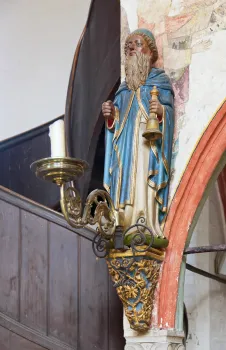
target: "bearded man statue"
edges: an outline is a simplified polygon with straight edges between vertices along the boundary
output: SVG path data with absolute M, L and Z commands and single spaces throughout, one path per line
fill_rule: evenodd
M 125 45 L 125 68 L 126 78 L 117 91 L 114 102 L 108 101 L 102 104 L 102 111 L 106 121 L 106 132 L 104 186 L 113 200 L 116 210 L 124 215 L 124 230 L 135 223 L 139 218 L 143 216 L 155 236 L 163 236 L 163 230 L 167 209 L 170 174 L 170 168 L 174 123 L 174 94 L 169 78 L 163 70 L 154 67 L 158 54 L 155 39 L 152 33 L 146 29 L 137 29 L 128 36 Z M 150 112 L 155 113 L 158 119 L 162 136 L 151 145 L 142 135 L 146 129 L 146 125 Z M 157 101 L 150 100 L 150 93 L 154 86 L 158 89 L 159 95 Z

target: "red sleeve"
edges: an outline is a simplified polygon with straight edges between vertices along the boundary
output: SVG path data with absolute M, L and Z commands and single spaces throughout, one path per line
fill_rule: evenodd
M 157 117 L 160 124 L 162 121 L 162 116 L 158 116 L 157 114 Z
M 112 128 L 114 121 L 114 119 L 108 119 L 107 122 L 107 126 L 110 130 Z

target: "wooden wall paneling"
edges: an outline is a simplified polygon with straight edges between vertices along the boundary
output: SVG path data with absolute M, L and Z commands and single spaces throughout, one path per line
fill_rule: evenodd
M 77 350 L 77 339 L 78 309 L 77 305 L 78 301 L 78 242 L 79 236 L 74 234 L 72 231 L 50 222 L 49 253 L 50 268 L 49 277 L 49 321 L 49 334 L 72 346 Z
M 0 177 L 0 185 L 10 189 L 26 197 L 52 208 L 58 207 L 60 197 L 58 188 L 53 184 L 48 183 L 39 179 L 31 172 L 30 167 L 32 162 L 41 158 L 45 158 L 50 156 L 50 140 L 48 135 L 49 131 L 49 123 L 45 125 L 7 140 L 0 142 L 0 162 L 1 166 Z
M 20 321 L 24 324 L 30 327 L 43 332 L 46 333 L 47 329 L 47 319 L 46 315 L 47 305 L 46 295 L 47 283 L 47 236 L 47 220 L 44 219 L 22 210 L 21 213 L 21 231 L 22 235 L 21 268 L 21 285 L 20 306 L 21 314 Z
M 30 168 L 30 164 L 35 161 L 39 159 L 49 157 L 51 156 L 50 147 L 50 139 L 48 135 L 50 130 L 46 130 L 46 132 L 30 140 L 30 144 L 32 151 L 31 159 L 29 160 L 30 182 L 33 185 L 27 188 L 26 196 L 42 204 L 52 208 L 60 201 L 60 192 L 58 187 L 54 184 L 37 178 L 34 173 L 31 172 Z
M 10 149 L 10 171 L 8 172 L 8 176 L 10 179 L 10 183 L 11 187 L 14 191 L 23 195 L 26 193 L 27 186 L 29 186 L 29 181 L 31 177 L 30 164 L 28 166 L 27 162 L 31 159 L 32 150 L 30 146 L 30 141 L 25 141 L 24 143 L 17 145 L 14 147 Z
M 8 171 L 7 168 L 5 173 L 7 177 L 9 182 L 7 187 L 20 194 L 44 205 L 52 207 L 59 201 L 59 190 L 56 185 L 44 181 L 37 178 L 30 168 L 31 163 L 37 160 L 51 155 L 49 153 L 50 147 L 50 143 L 47 130 L 46 132 L 37 136 L 32 139 L 29 139 L 15 146 L 10 149 L 10 166 Z M 8 151 L 3 151 L 3 153 Z
M 24 338 L 19 336 L 16 334 L 11 332 L 10 337 L 10 350 L 43 350 L 47 349 L 32 342 Z
M 60 215 L 53 212 L 8 191 L 0 188 L 0 311 L 0 326 L 18 335 L 12 339 L 24 338 L 17 347 L 13 345 L 15 350 L 28 349 L 33 350 L 33 344 L 37 344 L 34 350 L 46 349 L 53 350 L 119 350 L 123 349 L 124 340 L 122 334 L 122 306 L 110 281 L 105 260 L 97 259 L 93 253 L 91 239 L 94 233 L 86 229 L 76 231 L 68 226 Z M 7 344 L 7 331 L 1 330 L 0 337 L 4 333 L 3 339 L 0 343 L 0 350 Z M 15 292 L 15 298 L 7 295 L 10 283 L 18 288 Z M 15 275 L 17 280 L 16 284 L 12 283 L 15 279 Z
M 8 150 L 0 151 L 0 162 L 1 166 L 0 177 L 0 184 L 5 187 L 10 188 L 10 184 L 11 178 L 9 175 L 10 167 L 10 149 L 6 149 Z
M 18 280 L 18 265 L 19 237 L 19 228 L 20 216 L 18 208 L 6 202 L 0 200 L 0 311 L 13 318 L 17 320 L 19 316 L 18 313 L 19 295 Z
M 44 350 L 48 348 L 44 347 L 43 347 L 36 344 L 12 332 L 7 329 L 0 326 L 0 350 Z
M 109 278 L 109 350 L 124 350 L 125 344 L 125 340 L 123 334 L 123 307 L 121 302 L 117 294 L 116 290 L 110 277 Z
M 7 329 L 0 326 L 0 350 L 10 350 L 10 331 Z
M 78 230 L 73 228 L 68 224 L 63 215 L 46 207 L 44 207 L 38 203 L 30 200 L 27 198 L 23 197 L 12 191 L 0 186 L 0 201 L 1 199 L 5 202 L 7 202 L 21 209 L 29 212 L 42 218 L 55 223 L 62 227 L 66 228 L 70 231 L 77 235 L 82 236 L 91 241 L 96 233 L 95 229 L 91 229 L 86 227 Z M 59 187 L 58 190 L 59 192 Z
M 21 337 L 26 339 L 38 345 L 48 349 L 51 350 L 74 350 L 75 348 L 68 345 L 55 338 L 46 335 L 41 332 L 26 326 L 1 313 L 0 314 L 0 327 L 7 329 Z
M 109 333 L 108 324 L 108 278 L 106 262 L 102 259 L 97 259 L 92 250 L 92 243 L 81 237 L 80 260 L 80 284 L 79 307 L 79 343 L 78 350 L 108 350 L 108 331 Z

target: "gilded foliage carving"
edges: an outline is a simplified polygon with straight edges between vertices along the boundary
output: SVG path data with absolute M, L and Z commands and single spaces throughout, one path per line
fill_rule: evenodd
M 122 302 L 131 328 L 137 331 L 142 332 L 148 330 L 150 326 L 151 317 L 154 304 L 154 296 L 159 277 L 161 262 L 142 256 L 144 257 L 120 258 L 107 259 L 109 272 L 114 282 L 118 294 Z

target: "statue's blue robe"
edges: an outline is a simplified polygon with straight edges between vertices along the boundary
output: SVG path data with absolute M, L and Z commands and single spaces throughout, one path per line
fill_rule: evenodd
M 106 189 L 110 194 L 113 200 L 116 209 L 123 208 L 127 205 L 133 205 L 136 180 L 136 166 L 139 124 L 141 113 L 147 117 L 149 116 L 150 98 L 150 92 L 155 85 L 159 92 L 159 101 L 164 106 L 165 113 L 159 129 L 163 132 L 163 138 L 155 141 L 155 146 L 150 147 L 149 164 L 147 178 L 147 184 L 156 190 L 156 199 L 159 204 L 159 222 L 161 223 L 165 216 L 167 209 L 169 187 L 170 169 L 173 136 L 174 124 L 174 109 L 173 105 L 174 93 L 169 78 L 162 69 L 152 68 L 152 69 L 144 85 L 139 88 L 136 93 L 128 89 L 125 82 L 122 83 L 115 96 L 114 105 L 119 112 L 119 116 L 115 123 L 115 127 L 113 132 L 107 128 L 106 129 L 105 167 L 104 174 L 104 185 Z

